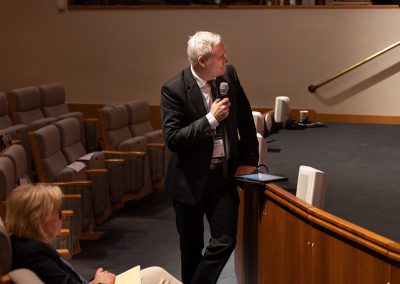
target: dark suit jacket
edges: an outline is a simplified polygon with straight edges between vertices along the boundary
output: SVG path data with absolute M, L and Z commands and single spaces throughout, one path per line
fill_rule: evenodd
M 166 191 L 170 193 L 174 199 L 182 203 L 193 205 L 201 198 L 207 181 L 213 149 L 213 131 L 206 117 L 207 112 L 201 92 L 189 66 L 167 82 L 161 89 L 161 101 L 160 105 L 163 123 L 163 129 L 167 145 L 171 151 L 171 157 L 166 178 Z M 226 81 L 229 85 L 228 97 L 231 103 L 229 116 L 223 122 L 228 137 L 231 156 L 230 163 L 229 176 L 232 177 L 237 167 L 241 165 L 256 166 L 258 161 L 258 145 L 254 123 L 249 102 L 244 92 L 233 66 L 227 65 L 223 76 L 217 77 L 217 86 Z
M 47 284 L 82 284 L 77 273 L 60 260 L 60 256 L 54 248 L 47 244 L 42 242 L 23 238 L 19 238 L 14 235 L 11 235 L 12 255 L 12 269 L 27 268 L 35 272 L 42 281 Z

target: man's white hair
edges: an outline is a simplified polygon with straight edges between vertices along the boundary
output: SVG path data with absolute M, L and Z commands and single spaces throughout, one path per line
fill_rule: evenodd
M 197 31 L 194 35 L 190 37 L 188 41 L 187 52 L 189 61 L 192 66 L 196 65 L 200 56 L 210 55 L 212 54 L 212 50 L 214 46 L 220 44 L 222 40 L 221 35 L 205 31 Z

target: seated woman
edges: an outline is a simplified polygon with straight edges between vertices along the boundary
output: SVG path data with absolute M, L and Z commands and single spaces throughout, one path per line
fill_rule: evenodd
M 100 284 L 112 284 L 115 280 L 115 275 L 101 268 L 96 271 L 94 279 L 90 282 L 82 277 L 67 261 L 63 259 L 50 244 L 61 230 L 63 217 L 61 213 L 61 208 L 63 195 L 61 190 L 57 187 L 53 186 L 37 185 L 29 185 L 16 188 L 12 191 L 7 200 L 7 211 L 5 223 L 10 235 L 12 247 L 12 269 L 22 268 L 26 268 L 30 269 L 38 275 L 42 281 L 48 284 L 58 284 L 62 283 L 69 284 L 83 283 Z M 163 269 L 159 267 L 150 267 L 145 269 L 141 270 L 141 276 L 142 284 L 159 283 L 181 283 L 175 278 Z

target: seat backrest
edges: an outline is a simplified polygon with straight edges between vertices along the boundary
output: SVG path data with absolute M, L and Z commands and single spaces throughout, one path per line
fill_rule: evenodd
M 117 150 L 121 142 L 128 139 L 132 137 L 128 125 L 128 112 L 125 106 L 121 104 L 110 107 L 104 107 L 98 110 L 99 116 L 100 126 L 103 138 L 104 146 L 105 150 Z
M 265 127 L 264 124 L 264 118 L 262 114 L 260 112 L 256 111 L 252 111 L 252 114 L 254 122 L 256 128 L 256 132 L 264 136 Z
M 55 83 L 53 84 L 48 84 L 39 86 L 41 101 L 41 106 L 43 113 L 46 117 L 57 117 L 61 115 L 65 114 L 69 112 L 68 106 L 65 103 L 65 89 L 62 83 Z
M 297 185 L 296 196 L 302 200 L 316 207 L 323 209 L 325 202 L 326 181 L 326 177 L 324 172 L 308 166 L 301 165 L 299 169 Z
M 11 244 L 10 241 L 8 232 L 5 226 L 1 217 L 0 218 L 0 248 L 1 246 L 0 255 L 0 260 L 1 258 L 0 265 L 0 276 L 5 274 L 9 272 L 11 268 L 12 258 Z
M 54 125 L 48 125 L 30 133 L 30 140 L 34 159 L 40 181 L 56 181 L 58 175 L 63 169 L 67 167 L 68 163 L 63 154 L 61 149 L 61 145 L 60 134 L 58 128 Z
M 266 136 L 270 135 L 273 131 L 275 126 L 274 117 L 274 112 L 273 110 L 264 114 L 264 118 L 265 132 L 266 132 L 264 136 Z
M 8 157 L 0 156 L 0 202 L 6 200 L 9 194 L 15 186 L 15 182 L 16 180 L 14 167 L 12 162 Z
M 12 161 L 14 170 L 15 180 L 15 184 L 19 185 L 30 184 L 31 184 L 31 181 L 27 174 L 28 169 L 28 165 L 25 150 L 23 146 L 19 144 L 13 144 L 8 147 L 3 151 L 2 155 L 9 158 Z
M 149 132 L 153 131 L 153 127 L 150 121 L 150 108 L 148 102 L 144 100 L 136 100 L 125 103 L 128 111 L 128 117 L 129 129 L 133 137 L 141 136 Z
M 25 87 L 11 90 L 8 97 L 10 106 L 11 105 L 14 112 L 15 118 L 15 123 L 29 124 L 34 121 L 43 118 L 44 116 L 41 109 L 40 90 L 36 87 Z
M 8 103 L 7 98 L 5 93 L 1 92 L 0 93 L 0 129 L 3 129 L 9 127 L 13 125 L 12 121 L 8 114 Z
M 80 125 L 79 121 L 75 118 L 67 118 L 56 122 L 55 124 L 58 129 L 60 133 L 62 151 L 68 163 L 71 163 L 75 161 L 86 154 L 86 152 L 81 139 L 81 134 Z

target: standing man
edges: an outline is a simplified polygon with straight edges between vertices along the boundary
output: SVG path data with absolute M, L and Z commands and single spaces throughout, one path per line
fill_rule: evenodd
M 216 283 L 221 272 L 235 247 L 239 200 L 233 175 L 255 173 L 258 160 L 258 146 L 255 127 L 249 102 L 243 90 L 233 66 L 228 65 L 224 46 L 220 35 L 203 31 L 196 33 L 189 39 L 187 49 L 190 65 L 162 86 L 161 93 L 161 108 L 163 129 L 167 144 L 171 152 L 171 157 L 166 178 L 166 191 L 173 197 L 176 216 L 176 224 L 180 240 L 182 279 L 184 284 L 207 284 Z M 210 225 L 211 238 L 203 254 L 204 239 L 204 214 Z

